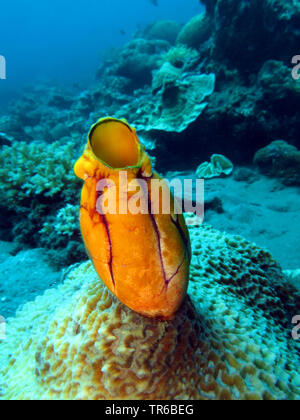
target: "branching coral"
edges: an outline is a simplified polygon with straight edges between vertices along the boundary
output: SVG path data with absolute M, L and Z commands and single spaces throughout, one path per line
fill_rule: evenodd
M 5 201 L 6 204 L 13 208 L 29 198 L 39 196 L 49 197 L 51 198 L 59 194 L 66 200 L 71 199 L 79 184 L 74 177 L 72 171 L 72 166 L 74 163 L 74 151 L 72 143 L 64 145 L 57 142 L 52 144 L 42 143 L 34 143 L 16 142 L 10 147 L 5 145 L 0 153 L 0 193 L 1 201 Z
M 59 235 L 70 237 L 79 232 L 79 225 L 78 220 L 79 210 L 80 206 L 78 205 L 67 204 L 66 207 L 62 208 L 57 214 L 53 223 L 48 222 L 48 221 L 44 223 L 43 227 L 40 232 L 43 235 L 49 235 L 53 233 L 53 232 Z
M 299 399 L 300 376 L 298 370 L 300 343 L 292 339 L 290 321 L 299 308 L 299 295 L 286 281 L 279 267 L 268 252 L 241 238 L 221 233 L 203 224 L 202 228 L 191 226 L 190 230 L 193 245 L 193 255 L 189 295 L 174 320 L 167 322 L 160 322 L 140 316 L 122 305 L 102 284 L 90 263 L 85 263 L 72 271 L 64 283 L 56 289 L 49 290 L 34 302 L 26 305 L 17 315 L 15 319 L 9 319 L 7 325 L 7 340 L 1 343 L 0 368 L 1 398 L 12 399 L 250 399 Z
M 85 247 L 82 243 L 78 218 L 80 205 L 67 204 L 64 208 L 60 209 L 57 214 L 47 217 L 39 233 L 39 241 L 42 246 L 49 249 L 48 253 L 53 265 L 57 267 L 64 267 L 74 262 L 84 261 L 86 257 Z
M 79 200 L 80 194 L 80 184 L 72 173 L 76 154 L 72 143 L 63 144 L 56 142 L 52 144 L 42 143 L 36 143 L 14 142 L 11 147 L 5 146 L 0 150 L 0 198 L 5 207 L 7 223 L 13 225 L 12 232 L 14 239 L 28 243 L 32 246 L 45 246 L 49 248 L 64 247 L 64 263 L 69 264 L 74 261 L 72 254 L 82 255 L 82 246 L 77 221 L 71 226 L 74 210 L 72 204 Z M 56 230 L 52 229 L 49 235 L 50 224 L 55 220 L 58 210 L 59 212 L 55 225 Z M 78 243 L 72 245 L 65 242 L 71 237 Z M 65 209 L 61 211 L 62 203 L 65 203 Z M 68 247 L 68 256 L 65 255 Z M 65 236 L 68 231 L 70 236 Z

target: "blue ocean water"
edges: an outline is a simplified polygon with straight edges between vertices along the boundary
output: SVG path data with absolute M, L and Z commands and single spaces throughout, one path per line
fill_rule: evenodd
M 70 84 L 74 82 L 88 81 L 93 78 L 102 55 L 105 50 L 122 45 L 130 40 L 137 30 L 150 22 L 165 19 L 173 19 L 183 23 L 203 9 L 197 0 L 174 0 L 170 6 L 170 0 L 161 0 L 156 4 L 150 0 L 131 0 L 127 2 L 120 0 L 91 0 L 87 2 L 83 0 L 72 1 L 68 0 L 39 1 L 35 0 L 13 0 L 1 6 L 0 45 L 0 54 L 6 57 L 7 71 L 7 82 L 0 85 L 0 106 L 6 106 L 12 94 L 20 91 L 26 84 L 34 83 L 38 80 L 46 80 L 51 79 L 60 83 Z
M 300 399 L 299 347 L 300 315 L 300 49 L 300 2 L 295 0 L 179 0 L 11 0 L 0 7 L 0 399 L 73 399 L 105 398 L 210 399 Z M 98 185 L 120 188 L 124 173 L 141 187 L 132 208 L 144 211 L 116 217 L 103 214 L 105 192 Z M 158 176 L 176 185 L 174 196 L 185 205 L 183 218 L 169 208 L 163 215 L 149 212 L 162 196 L 147 196 Z M 127 307 L 112 313 L 115 304 L 99 302 L 93 287 L 82 297 L 86 278 L 92 285 L 93 274 Z M 81 369 L 82 352 L 88 352 L 87 365 Z M 113 335 L 120 334 L 121 339 L 110 350 Z M 91 259 L 97 273 L 85 263 Z M 188 281 L 190 299 L 184 299 Z M 64 377 L 62 357 L 69 380 Z M 158 376 L 154 362 L 158 353 Z M 120 366 L 113 366 L 120 353 Z M 107 363 L 102 365 L 103 348 Z M 104 336 L 104 346 L 96 347 Z M 64 351 L 71 342 L 72 352 Z M 69 354 L 77 356 L 69 363 Z

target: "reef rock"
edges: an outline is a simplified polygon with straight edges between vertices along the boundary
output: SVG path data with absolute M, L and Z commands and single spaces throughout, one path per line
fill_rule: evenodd
M 120 303 L 108 290 L 99 279 L 90 263 L 85 263 L 74 269 L 62 285 L 50 290 L 18 312 L 15 318 L 7 320 L 7 339 L 1 343 L 0 364 L 0 398 L 7 399 L 165 399 L 300 399 L 299 357 L 300 343 L 291 337 L 292 328 L 291 319 L 297 312 L 300 302 L 299 294 L 286 280 L 279 267 L 270 254 L 239 237 L 223 234 L 203 224 L 203 227 L 190 226 L 193 249 L 189 295 L 174 319 L 168 323 L 147 318 L 133 312 Z
M 253 0 L 249 1 L 231 0 L 201 0 L 207 7 L 208 15 L 212 20 L 212 24 L 214 28 L 214 40 L 213 57 L 218 60 L 225 60 L 230 66 L 237 67 L 246 72 L 257 71 L 265 61 L 272 59 L 290 62 L 291 58 L 297 53 L 300 42 L 300 34 L 299 30 L 300 22 L 300 2 L 292 0 Z
M 276 140 L 266 147 L 259 150 L 254 157 L 254 163 L 257 164 L 262 173 L 273 177 L 280 178 L 285 185 L 300 185 L 300 151 L 295 147 L 282 140 Z

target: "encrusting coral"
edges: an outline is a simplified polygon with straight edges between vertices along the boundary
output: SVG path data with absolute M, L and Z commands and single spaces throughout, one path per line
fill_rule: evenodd
M 181 74 L 181 70 L 166 61 L 158 71 L 153 73 L 153 83 L 152 87 L 155 92 L 155 97 L 152 97 L 149 102 L 144 104 L 134 121 L 134 125 L 139 131 L 148 132 L 159 130 L 170 132 L 182 132 L 193 122 L 199 117 L 208 104 L 204 100 L 213 93 L 215 86 L 215 76 L 213 73 L 207 74 L 200 74 L 189 75 Z
M 143 317 L 132 311 L 119 302 L 102 283 L 90 263 L 85 263 L 73 269 L 63 284 L 24 306 L 17 314 L 16 318 L 7 320 L 7 339 L 1 343 L 0 366 L 1 399 L 289 399 L 300 399 L 300 378 L 298 367 L 300 343 L 291 338 L 291 320 L 299 308 L 299 295 L 286 281 L 279 267 L 268 252 L 241 238 L 216 231 L 206 225 L 190 227 L 193 253 L 189 294 L 175 318 L 167 322 Z

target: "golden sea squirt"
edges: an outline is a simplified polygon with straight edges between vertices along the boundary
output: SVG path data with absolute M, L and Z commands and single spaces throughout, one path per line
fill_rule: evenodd
M 80 222 L 83 239 L 88 253 L 98 274 L 109 289 L 120 301 L 133 310 L 143 315 L 163 319 L 172 319 L 185 297 L 188 283 L 190 259 L 190 243 L 188 231 L 182 214 L 174 214 L 175 202 L 167 184 L 153 171 L 150 160 L 138 138 L 135 129 L 124 120 L 107 117 L 99 120 L 91 129 L 88 138 L 88 142 L 83 154 L 74 166 L 75 174 L 84 181 L 81 197 Z M 170 201 L 170 213 L 162 211 L 163 194 L 168 194 Z M 158 194 L 152 194 L 154 180 L 163 185 Z M 132 204 L 140 205 L 138 213 Z

